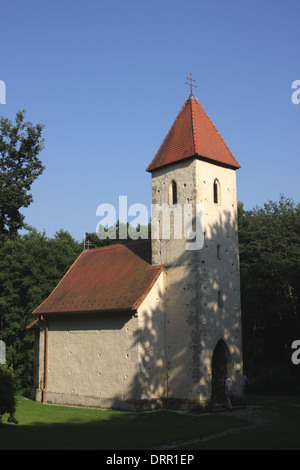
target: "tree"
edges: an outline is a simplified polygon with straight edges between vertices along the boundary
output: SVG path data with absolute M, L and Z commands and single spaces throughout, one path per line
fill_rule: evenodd
M 141 239 L 140 234 L 147 234 L 147 238 L 151 240 L 151 222 L 149 222 L 147 226 L 141 226 L 139 223 L 135 228 L 127 222 L 127 224 L 123 223 L 118 220 L 116 224 L 106 228 L 103 226 L 101 226 L 101 231 L 106 234 L 107 232 L 107 238 L 99 238 L 97 233 L 86 233 L 86 245 L 90 248 L 94 248 L 101 247 L 114 244 L 126 244 L 137 239 Z M 126 234 L 125 238 L 122 238 L 121 234 Z M 134 238 L 131 236 L 134 232 Z
M 44 168 L 38 156 L 43 147 L 42 130 L 44 126 L 38 124 L 34 126 L 29 122 L 24 122 L 25 116 L 25 111 L 23 110 L 16 113 L 16 122 L 14 124 L 6 118 L 0 117 L 0 240 L 7 236 L 15 236 L 18 230 L 26 226 L 24 220 L 24 216 L 19 209 L 28 207 L 33 200 L 32 196 L 29 192 L 32 184 L 39 175 L 43 172 Z
M 23 390 L 31 387 L 33 372 L 33 355 L 34 333 L 26 331 L 26 327 L 35 319 L 32 315 L 32 311 L 50 294 L 78 256 L 82 250 L 82 246 L 73 239 L 70 234 L 61 230 L 55 234 L 54 238 L 48 238 L 45 233 L 38 233 L 35 229 L 31 229 L 26 235 L 17 235 L 11 239 L 7 237 L 0 248 L 0 338 L 6 343 L 6 358 L 8 366 L 12 367 L 18 388 Z
M 296 205 L 293 200 L 281 195 L 278 202 L 269 201 L 263 208 L 257 207 L 250 211 L 245 211 L 242 204 L 239 205 L 239 229 L 242 307 L 244 348 L 244 358 L 246 366 L 257 379 L 264 392 L 271 392 L 275 390 L 292 388 L 292 383 L 296 384 L 300 392 L 300 382 L 297 378 L 298 372 L 292 364 L 291 359 L 291 345 L 294 340 L 300 338 L 300 268 L 299 264 L 300 252 L 300 204 Z
M 7 413 L 9 414 L 8 422 L 12 422 L 17 424 L 17 420 L 15 418 L 16 407 L 16 403 L 15 392 L 16 392 L 15 383 L 14 379 L 10 371 L 0 365 L 0 425 L 2 420 L 2 416 Z

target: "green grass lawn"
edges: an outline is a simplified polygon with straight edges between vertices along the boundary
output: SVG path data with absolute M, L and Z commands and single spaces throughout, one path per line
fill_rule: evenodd
M 46 405 L 19 397 L 16 416 L 19 425 L 9 424 L 5 418 L 0 426 L 0 450 L 26 449 L 33 450 L 38 449 L 51 450 L 68 449 L 123 450 L 128 449 L 143 450 L 180 440 L 186 441 L 199 436 L 223 431 L 229 427 L 234 427 L 242 424 L 238 418 L 215 415 L 211 416 L 192 416 L 165 411 L 142 413 L 131 413 L 105 410 Z
M 144 450 L 157 447 L 177 441 L 185 442 L 189 440 L 223 432 L 228 429 L 244 427 L 245 429 L 238 433 L 227 437 L 213 439 L 202 444 L 186 447 L 184 449 L 276 449 L 300 449 L 300 397 L 254 397 L 248 400 L 255 404 L 259 404 L 274 410 L 278 418 L 272 426 L 266 426 L 254 430 L 246 429 L 249 423 L 232 416 L 216 414 L 212 415 L 198 416 L 177 413 L 170 411 L 163 411 L 144 413 L 131 413 L 105 410 L 46 405 L 19 397 L 16 416 L 19 425 L 7 423 L 5 416 L 0 427 L 0 450 L 38 449 L 47 450 L 65 449 L 126 450 Z

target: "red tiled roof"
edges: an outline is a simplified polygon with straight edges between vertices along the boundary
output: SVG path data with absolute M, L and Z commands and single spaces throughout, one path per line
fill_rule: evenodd
M 154 266 L 150 265 L 151 249 L 151 240 L 144 240 L 125 245 L 117 244 L 83 252 L 78 258 L 51 294 L 32 314 L 39 314 L 82 312 L 118 311 L 129 310 L 136 310 L 149 292 L 162 270 L 163 266 Z
M 169 164 L 191 157 L 195 157 L 237 169 L 241 167 L 234 157 L 216 128 L 206 113 L 197 99 L 191 94 L 181 109 L 175 121 L 154 158 L 146 170 L 149 172 Z

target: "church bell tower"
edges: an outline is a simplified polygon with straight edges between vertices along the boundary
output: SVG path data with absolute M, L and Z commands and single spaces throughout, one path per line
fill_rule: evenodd
M 165 265 L 164 313 L 166 372 L 166 397 L 170 406 L 180 406 L 184 408 L 222 402 L 224 395 L 224 383 L 227 374 L 232 379 L 234 396 L 239 399 L 242 395 L 242 344 L 237 213 L 236 171 L 240 166 L 214 125 L 192 92 L 181 109 L 157 153 L 146 170 L 152 174 L 152 204 L 157 209 L 156 224 L 152 228 L 152 265 Z M 170 230 L 165 226 L 169 222 Z

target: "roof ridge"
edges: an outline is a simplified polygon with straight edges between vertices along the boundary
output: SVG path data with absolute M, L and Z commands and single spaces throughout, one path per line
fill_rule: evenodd
M 191 117 L 192 135 L 193 140 L 194 154 L 196 154 L 197 153 L 196 148 L 196 138 L 194 122 L 194 112 L 192 103 L 192 99 L 193 97 L 195 102 L 196 98 L 191 94 L 189 99 L 191 103 Z M 198 103 L 200 104 L 199 101 Z
M 88 250 L 83 251 L 83 253 L 90 254 L 88 253 L 99 251 L 108 250 L 110 249 L 125 248 L 128 246 L 136 245 L 139 244 L 144 243 L 150 239 L 140 239 L 142 240 L 130 241 L 127 243 L 115 243 L 108 245 L 107 245 L 100 247 L 92 248 Z

